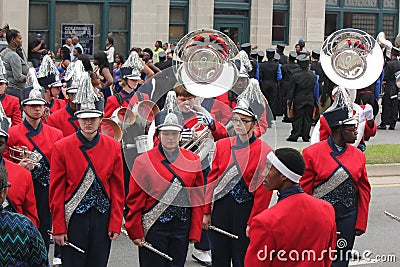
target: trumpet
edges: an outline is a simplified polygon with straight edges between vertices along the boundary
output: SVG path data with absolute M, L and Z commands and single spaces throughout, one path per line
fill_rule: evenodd
M 32 160 L 35 165 L 40 165 L 40 163 L 39 163 L 42 157 L 43 156 L 39 153 L 35 151 L 29 151 L 29 149 L 25 146 L 13 146 L 9 147 L 9 152 L 10 158 L 14 159 L 15 160 L 20 161 L 23 159 L 27 158 L 31 160 Z

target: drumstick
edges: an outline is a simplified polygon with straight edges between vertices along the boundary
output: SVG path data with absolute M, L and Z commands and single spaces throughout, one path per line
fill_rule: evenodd
M 69 246 L 74 249 L 78 251 L 79 252 L 84 253 L 86 252 L 82 249 L 71 243 L 67 241 L 64 242 L 66 246 Z M 53 233 L 52 232 L 48 230 L 47 232 L 49 235 L 53 235 Z
M 233 239 L 238 239 L 238 236 L 233 234 L 221 229 L 211 225 L 210 226 L 209 224 L 208 229 L 218 232 L 227 236 Z
M 169 261 L 173 261 L 173 258 L 168 255 L 167 254 L 160 251 L 155 248 L 149 243 L 145 241 L 142 241 L 141 243 L 143 247 L 147 248 L 148 249 L 165 258 L 169 260 Z

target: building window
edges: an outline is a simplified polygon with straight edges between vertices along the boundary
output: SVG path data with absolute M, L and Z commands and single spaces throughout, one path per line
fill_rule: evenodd
M 399 12 L 399 6 L 398 1 L 392 0 L 335 0 L 337 1 L 330 0 L 326 0 L 325 29 L 325 38 L 338 29 L 345 28 L 357 28 L 363 30 L 373 36 L 377 36 L 379 32 L 384 31 L 388 39 L 394 38 L 398 30 Z
M 288 44 L 289 24 L 289 1 L 287 0 L 274 0 L 273 10 L 272 35 L 272 42 L 273 44 L 280 43 Z
M 128 24 L 130 23 L 128 20 L 128 15 L 129 5 L 111 5 L 109 12 L 110 15 L 109 20 L 109 29 L 108 36 L 113 38 L 116 51 L 121 53 L 124 55 L 128 55 L 127 47 L 129 43 Z M 118 17 L 118 20 L 114 19 Z
M 180 40 L 183 36 L 187 34 L 188 28 L 187 29 L 188 21 L 188 14 L 189 0 L 170 0 L 169 19 L 169 42 L 176 42 Z
M 38 33 L 42 34 L 43 38 L 47 43 L 48 41 L 49 30 L 48 25 L 49 25 L 48 20 L 48 5 L 46 4 L 31 4 L 29 7 L 29 36 L 28 40 L 32 40 L 34 34 Z M 39 16 L 33 14 L 35 14 L 42 14 Z
M 187 32 L 186 27 L 186 18 L 185 20 L 186 14 L 186 8 L 182 7 L 173 7 L 175 8 L 170 8 L 170 15 L 169 36 L 169 41 L 179 41 L 186 33 Z

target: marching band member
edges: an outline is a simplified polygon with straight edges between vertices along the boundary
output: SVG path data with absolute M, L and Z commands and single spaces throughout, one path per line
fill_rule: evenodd
M 124 196 L 122 158 L 120 144 L 112 138 L 99 133 L 99 128 L 103 113 L 103 104 L 94 92 L 89 76 L 85 71 L 82 75 L 75 101 L 80 105 L 75 114 L 79 121 L 80 130 L 56 143 L 54 149 L 51 166 L 50 193 L 50 206 L 53 216 L 53 237 L 56 244 L 62 246 L 62 266 L 107 266 L 111 245 L 111 241 L 117 238 L 121 230 Z M 65 244 L 68 240 L 86 252 L 82 253 Z M 74 168 L 69 167 L 70 162 L 74 162 Z M 107 157 L 103 156 L 106 151 Z
M 8 86 L 8 81 L 6 75 L 6 71 L 4 67 L 3 63 L 0 56 L 0 101 L 3 108 L 6 116 L 11 119 L 11 124 L 14 125 L 21 123 L 22 121 L 20 106 L 18 97 L 13 96 L 5 93 L 6 90 Z
M 58 72 L 57 68 L 49 55 L 45 55 L 41 64 L 37 75 L 39 84 L 45 89 L 44 98 L 46 102 L 46 111 L 44 115 L 44 119 L 43 122 L 47 124 L 48 116 L 58 110 L 63 108 L 66 104 L 66 100 L 58 99 L 63 85 L 58 78 Z
M 254 217 L 251 223 L 249 231 L 250 244 L 245 257 L 245 265 L 257 267 L 266 266 L 305 266 L 309 267 L 330 266 L 332 262 L 332 254 L 336 244 L 336 234 L 335 213 L 333 207 L 328 203 L 305 194 L 299 185 L 299 181 L 305 170 L 305 164 L 301 155 L 297 150 L 290 148 L 280 148 L 274 152 L 270 152 L 267 157 L 267 167 L 272 165 L 271 169 L 266 168 L 263 173 L 265 188 L 270 191 L 278 190 L 278 200 L 277 204 Z M 298 257 L 289 256 L 292 251 L 298 252 Z M 303 252 L 312 250 L 314 256 Z M 281 250 L 285 253 L 282 258 Z
M 8 191 L 8 195 L 5 202 L 4 201 L 3 206 L 6 210 L 23 214 L 29 218 L 38 229 L 39 226 L 39 220 L 36 205 L 36 201 L 34 192 L 34 188 L 32 178 L 30 172 L 21 166 L 3 158 L 3 154 L 6 147 L 7 139 L 8 141 L 9 136 L 6 131 L 0 129 L 0 165 L 5 167 L 7 171 L 8 175 L 8 181 L 12 184 L 12 188 L 10 187 Z M 27 159 L 22 159 L 25 161 Z
M 48 125 L 58 129 L 62 131 L 64 137 L 74 133 L 79 129 L 79 123 L 78 119 L 74 116 L 74 112 L 76 112 L 76 105 L 73 101 L 78 88 L 70 87 L 66 89 L 66 93 L 68 98 L 68 104 L 63 108 L 52 113 L 48 118 Z
M 248 225 L 253 217 L 268 207 L 273 192 L 267 192 L 264 187 L 260 187 L 262 169 L 265 165 L 267 153 L 272 150 L 267 143 L 255 137 L 255 130 L 261 115 L 265 112 L 264 100 L 257 81 L 252 78 L 248 87 L 238 98 L 238 102 L 232 113 L 232 120 L 237 136 L 224 139 L 217 141 L 212 167 L 207 180 L 207 204 L 204 211 L 203 225 L 207 230 L 210 223 L 215 226 L 225 231 L 238 235 L 239 239 L 235 240 L 217 233 L 211 232 L 212 256 L 212 264 L 219 267 L 230 266 L 232 261 L 234 267 L 244 266 L 244 258 L 249 241 L 247 234 Z
M 303 155 L 306 165 L 306 170 L 300 181 L 300 185 L 306 193 L 330 202 L 335 209 L 337 230 L 340 234 L 338 236 L 338 240 L 343 239 L 346 246 L 337 247 L 336 259 L 331 266 L 348 266 L 348 253 L 353 247 L 355 236 L 361 235 L 366 231 L 371 188 L 367 176 L 365 155 L 354 146 L 348 145 L 355 142 L 357 134 L 357 121 L 353 116 L 349 114 L 347 107 L 338 107 L 323 114 L 331 130 L 331 136 L 326 140 L 317 143 L 303 150 Z
M 50 179 L 50 162 L 54 145 L 56 141 L 62 138 L 62 132 L 54 128 L 42 123 L 42 118 L 44 111 L 46 102 L 43 97 L 43 92 L 36 80 L 35 86 L 25 88 L 23 92 L 23 99 L 21 103 L 23 110 L 26 115 L 25 120 L 20 124 L 13 126 L 9 129 L 9 137 L 4 155 L 5 158 L 10 159 L 10 147 L 17 146 L 26 146 L 28 150 L 38 155 L 39 162 L 34 162 L 29 159 L 21 161 L 20 164 L 31 172 L 33 181 L 37 210 L 40 223 L 39 229 L 48 250 L 49 244 L 50 239 L 47 231 L 51 229 L 51 216 L 49 206 L 49 200 L 48 196 Z
M 139 258 L 140 266 L 184 266 L 189 243 L 200 241 L 203 207 L 204 183 L 200 159 L 197 155 L 190 151 L 179 147 L 179 142 L 182 129 L 182 114 L 178 111 L 167 108 L 158 113 L 155 118 L 156 134 L 160 141 L 159 145 L 137 157 L 133 166 L 129 194 L 127 198 L 127 203 L 129 210 L 126 220 L 125 226 L 130 237 L 139 248 Z M 169 261 L 142 246 L 148 242 L 158 250 L 172 257 L 174 261 Z
M 173 87 L 177 97 L 177 103 L 183 116 L 183 124 L 182 141 L 193 139 L 193 134 L 202 132 L 207 126 L 213 137 L 214 141 L 227 137 L 228 137 L 227 131 L 223 125 L 215 120 L 204 107 L 195 104 L 195 96 L 188 92 L 183 85 Z M 203 230 L 200 242 L 196 243 L 192 255 L 194 259 L 202 264 L 211 265 L 210 247 L 208 234 L 207 230 Z M 201 160 L 204 179 L 204 184 L 207 184 L 207 177 L 210 170 L 210 163 L 208 159 L 208 150 L 207 155 L 202 161 Z

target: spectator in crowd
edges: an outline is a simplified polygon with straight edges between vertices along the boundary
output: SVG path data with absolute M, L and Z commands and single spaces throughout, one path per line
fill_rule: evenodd
M 75 48 L 79 48 L 81 49 L 81 53 L 85 52 L 84 51 L 84 50 L 82 46 L 79 42 L 79 40 L 78 35 L 77 37 L 76 35 L 72 37 L 72 42 L 74 50 Z M 71 60 L 74 60 L 75 56 L 74 51 L 73 54 L 71 56 Z
M 109 68 L 109 64 L 105 52 L 101 51 L 97 51 L 94 55 L 93 65 L 97 66 L 95 70 L 94 71 L 98 78 L 98 84 L 94 86 L 102 91 L 102 93 L 104 97 L 104 104 L 105 106 L 107 102 L 107 98 L 112 95 L 110 86 L 112 86 L 113 82 L 113 78 L 111 74 L 111 70 Z
M 111 37 L 107 37 L 106 39 L 105 46 L 106 44 L 104 52 L 106 53 L 107 59 L 109 63 L 109 69 L 111 70 L 113 69 L 114 61 L 114 56 L 115 52 L 114 45 L 114 39 Z
M 70 63 L 70 53 L 68 48 L 64 46 L 60 48 L 60 58 L 61 60 L 57 67 L 57 68 L 59 72 L 59 79 L 62 80 L 63 80 L 65 73 L 65 72 L 68 67 Z
M 67 47 L 69 50 L 70 54 L 70 56 L 73 51 L 73 47 L 72 40 L 71 38 L 67 38 L 66 41 L 66 42 L 63 46 L 63 47 Z
M 305 45 L 305 41 L 304 39 L 300 39 L 298 43 L 299 44 L 301 49 L 300 53 L 303 54 L 307 55 L 308 56 L 310 55 L 310 51 L 309 50 Z
M 34 39 L 29 43 L 28 52 L 28 60 L 32 62 L 32 63 L 35 68 L 39 67 L 40 63 L 40 58 L 42 54 L 42 53 L 46 51 L 46 44 L 44 40 L 42 39 L 42 35 L 39 33 L 38 33 L 34 35 Z
M 120 92 L 122 88 L 119 83 L 119 82 L 121 79 L 121 74 L 120 70 L 125 61 L 125 60 L 122 54 L 118 52 L 114 54 L 114 61 L 115 63 L 113 69 L 114 88 L 114 89 L 116 93 Z
M 154 62 L 158 62 L 159 61 L 159 57 L 158 56 L 161 51 L 165 51 L 162 48 L 162 42 L 159 40 L 158 39 L 155 43 L 155 47 L 153 51 L 154 51 L 154 56 L 153 60 Z
M 82 49 L 79 47 L 77 47 L 73 49 L 73 57 L 71 57 L 71 61 L 74 62 L 79 59 L 79 55 L 82 55 L 83 53 Z
M 11 29 L 7 26 L 2 29 L 6 31 L 6 38 L 8 45 L 0 54 L 4 63 L 8 79 L 9 84 L 6 93 L 17 97 L 21 99 L 22 95 L 22 89 L 24 89 L 26 81 L 26 76 L 29 70 L 27 60 L 24 54 L 22 54 L 22 58 L 17 51 L 18 49 L 22 49 L 22 43 L 23 41 L 22 36 L 18 30 L 14 29 Z

